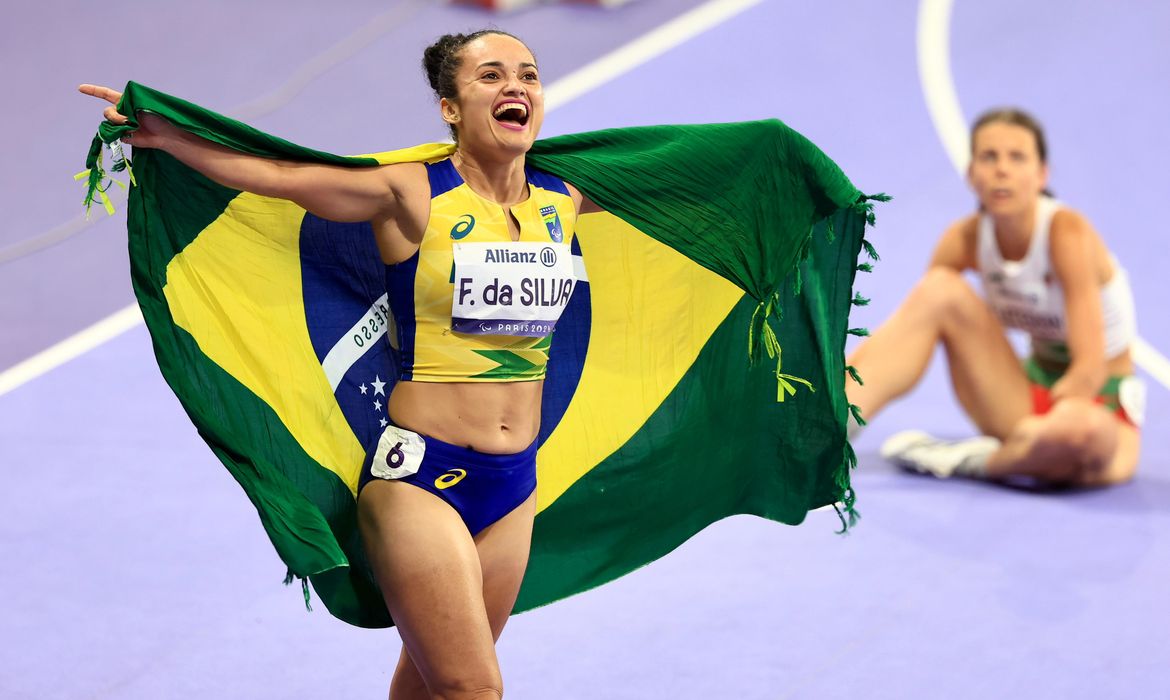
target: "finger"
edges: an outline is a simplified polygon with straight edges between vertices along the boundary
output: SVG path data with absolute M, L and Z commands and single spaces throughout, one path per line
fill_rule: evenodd
M 121 99 L 122 93 L 113 89 L 108 87 L 90 84 L 81 84 L 78 89 L 81 93 L 104 99 L 112 104 L 116 104 Z
M 115 124 L 120 125 L 126 124 L 128 120 L 125 116 L 117 112 L 116 108 L 111 106 L 106 108 L 103 112 L 104 118 L 108 121 Z

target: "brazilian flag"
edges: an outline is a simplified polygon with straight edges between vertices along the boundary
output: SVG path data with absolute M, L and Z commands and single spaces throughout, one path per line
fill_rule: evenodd
M 607 211 L 579 218 L 574 254 L 582 256 L 588 281 L 579 284 L 552 338 L 539 441 L 537 507 L 532 554 L 516 610 L 529 609 L 605 583 L 664 555 L 710 523 L 739 512 L 797 525 L 810 510 L 833 503 L 848 521 L 853 515 L 849 470 L 855 459 L 847 442 L 844 349 L 858 256 L 872 204 L 823 152 L 777 120 L 750 123 L 617 129 L 539 140 L 528 155 L 528 164 L 573 183 Z M 291 202 L 231 190 L 210 181 L 160 150 L 135 152 L 128 220 L 133 283 L 162 372 L 203 438 L 244 489 L 291 577 L 308 580 L 333 615 L 357 626 L 392 625 L 365 558 L 356 522 L 355 492 L 364 455 L 382 430 L 385 400 L 396 378 L 387 347 L 388 308 L 383 269 L 369 226 L 322 221 Z M 362 157 L 342 157 L 304 148 L 132 82 L 118 107 L 126 115 L 148 110 L 203 138 L 257 156 L 354 166 L 444 159 L 454 148 L 442 143 Z M 138 126 L 132 117 L 126 126 L 103 124 L 90 149 L 88 199 L 99 198 L 111 181 L 102 164 L 104 143 L 113 147 L 115 171 L 128 168 L 118 138 Z

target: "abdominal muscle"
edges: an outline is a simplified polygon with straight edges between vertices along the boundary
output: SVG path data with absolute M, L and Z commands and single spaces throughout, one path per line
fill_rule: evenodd
M 391 393 L 388 406 L 390 417 L 395 425 L 448 443 L 490 454 L 512 454 L 523 451 L 535 440 L 539 432 L 543 381 L 495 383 L 432 383 L 400 380 Z

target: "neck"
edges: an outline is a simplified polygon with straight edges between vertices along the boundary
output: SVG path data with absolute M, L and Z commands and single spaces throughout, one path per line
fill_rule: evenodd
M 1016 259 L 1023 256 L 1029 247 L 1036 223 L 1036 211 L 1037 203 L 1034 202 L 1021 211 L 993 217 L 996 238 L 1002 254 L 1008 259 Z
M 464 180 L 472 190 L 502 205 L 511 205 L 525 200 L 528 196 L 527 178 L 524 170 L 525 162 L 524 155 L 500 160 L 485 158 L 462 148 L 458 148 L 452 157 L 454 164 Z

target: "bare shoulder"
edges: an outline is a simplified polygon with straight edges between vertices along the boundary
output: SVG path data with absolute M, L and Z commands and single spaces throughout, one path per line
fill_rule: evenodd
M 1104 241 L 1087 217 L 1075 209 L 1062 208 L 1053 215 L 1049 237 L 1049 256 L 1058 270 L 1075 265 L 1081 257 L 1086 262 L 1091 261 L 1097 278 L 1103 283 L 1112 277 L 1112 266 L 1111 257 Z
M 1087 217 L 1073 209 L 1063 208 L 1054 213 L 1050 228 L 1049 241 L 1050 255 L 1055 256 L 1067 251 L 1078 254 L 1083 254 L 1108 258 L 1108 251 L 1103 240 Z
M 591 200 L 574 185 L 566 181 L 565 183 L 578 215 L 601 212 L 603 209 Z
M 977 263 L 976 244 L 979 218 L 977 214 L 972 214 L 959 219 L 947 227 L 937 243 L 930 265 L 935 266 L 944 266 L 960 271 L 968 269 L 977 269 Z
M 950 225 L 944 235 L 952 235 L 959 239 L 962 243 L 973 251 L 977 240 L 979 220 L 979 215 L 974 213 L 961 218 Z
M 1054 213 L 1051 223 L 1050 236 L 1055 242 L 1056 237 L 1067 238 L 1081 236 L 1099 239 L 1099 236 L 1087 217 L 1077 210 L 1063 207 Z
M 393 218 L 398 219 L 404 229 L 417 229 L 421 226 L 425 229 L 425 220 L 429 216 L 430 186 L 425 165 L 419 161 L 381 166 L 380 170 L 392 193 L 393 205 Z
M 409 162 L 379 166 L 378 170 L 385 179 L 394 195 L 400 202 L 411 197 L 423 197 L 429 200 L 430 194 L 430 188 L 425 165 L 420 162 Z

